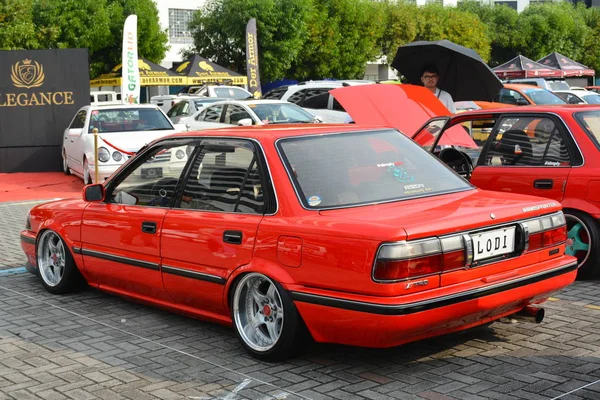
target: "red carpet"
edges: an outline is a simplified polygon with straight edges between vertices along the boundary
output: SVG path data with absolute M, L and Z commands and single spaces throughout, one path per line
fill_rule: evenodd
M 68 176 L 59 172 L 45 172 L 43 173 L 0 173 L 0 202 L 8 202 L 34 200 L 46 200 L 58 198 L 67 198 L 80 197 L 82 192 L 83 184 L 83 179 L 73 176 Z

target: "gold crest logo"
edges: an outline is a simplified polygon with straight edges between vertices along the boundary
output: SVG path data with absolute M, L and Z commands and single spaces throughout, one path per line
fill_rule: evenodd
M 190 62 L 188 61 L 183 63 L 178 67 L 177 66 L 176 72 L 180 73 L 180 72 L 184 71 L 189 64 Z
M 28 89 L 41 86 L 43 83 L 45 77 L 42 65 L 35 61 L 26 59 L 14 64 L 11 69 L 11 78 L 15 87 L 24 88 Z
M 209 71 L 214 71 L 214 68 L 209 64 L 205 61 L 201 61 L 200 63 L 199 61 L 199 67 L 204 70 Z

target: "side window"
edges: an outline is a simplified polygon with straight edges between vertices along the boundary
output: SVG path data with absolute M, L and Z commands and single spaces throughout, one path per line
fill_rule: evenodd
M 216 106 L 208 107 L 201 115 L 203 116 L 198 120 L 202 120 L 208 122 L 221 122 L 221 114 L 224 106 L 222 105 L 218 105 Z
M 303 105 L 302 106 L 307 108 L 316 109 L 328 109 L 329 91 L 331 89 L 325 88 L 319 88 L 317 89 L 311 89 L 307 90 Z
M 254 146 L 250 143 L 245 141 L 227 141 L 205 140 L 192 168 L 190 175 L 185 186 L 179 207 L 182 208 L 209 211 L 250 213 L 263 214 L 265 207 L 265 202 L 261 175 Z
M 174 192 L 188 159 L 188 141 L 179 140 L 175 141 L 171 140 L 154 148 L 150 153 L 146 154 L 141 162 L 127 174 L 120 178 L 109 194 L 108 198 L 111 203 L 142 206 L 159 207 L 170 207 L 174 199 Z
M 170 117 L 175 117 L 179 115 L 180 115 L 179 109 L 180 111 L 182 104 L 182 102 L 180 102 L 176 104 L 168 111 L 167 116 Z
M 332 109 L 338 111 L 346 112 L 346 111 L 338 101 L 334 98 L 333 100 L 333 104 Z
M 502 118 L 498 131 L 491 135 L 490 139 L 486 146 L 486 154 L 482 156 L 480 165 L 491 165 L 498 166 L 502 165 L 519 166 L 570 166 L 571 162 L 567 146 L 558 127 L 552 119 L 547 117 L 529 117 L 518 117 Z
M 494 101 L 503 103 L 516 105 L 518 104 L 529 103 L 526 98 L 519 93 L 515 91 L 509 89 L 503 88 L 495 98 Z
M 229 104 L 226 109 L 224 116 L 224 123 L 229 124 L 237 125 L 239 120 L 247 118 L 251 118 L 248 112 L 242 107 L 238 105 L 233 104 Z
M 290 95 L 290 97 L 286 100 L 288 101 L 295 104 L 302 106 L 302 103 L 304 95 L 307 91 L 307 89 L 303 89 L 296 92 Z
M 76 115 L 70 127 L 70 129 L 83 129 L 83 128 L 85 124 L 86 116 L 87 114 L 85 110 L 80 110 Z

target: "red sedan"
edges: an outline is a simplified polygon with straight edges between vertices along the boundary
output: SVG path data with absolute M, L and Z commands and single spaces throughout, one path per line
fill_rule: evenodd
M 477 187 L 509 193 L 527 194 L 546 197 L 562 203 L 568 226 L 567 254 L 577 256 L 580 266 L 579 277 L 596 277 L 600 275 L 600 160 L 598 156 L 600 148 L 600 106 L 521 107 L 517 109 L 487 110 L 468 112 L 452 117 L 434 118 L 415 136 L 415 140 L 435 152 L 440 158 L 458 171 L 463 171 L 466 177 Z M 446 130 L 459 125 L 478 140 L 478 149 L 456 148 L 440 149 L 436 141 Z
M 43 286 L 51 293 L 67 293 L 84 284 L 152 305 L 225 324 L 232 324 L 244 347 L 255 356 L 266 359 L 280 359 L 289 356 L 305 328 L 316 341 L 375 347 L 387 347 L 468 328 L 523 311 L 542 319 L 541 302 L 576 279 L 576 259 L 565 254 L 566 226 L 560 204 L 553 200 L 477 189 L 397 130 L 346 125 L 310 125 L 302 126 L 271 126 L 188 133 L 157 140 L 140 151 L 104 183 L 85 187 L 82 199 L 56 201 L 32 208 L 21 241 L 31 271 L 40 275 Z M 165 167 L 162 154 L 182 150 L 188 154 L 187 164 Z
M 440 107 L 441 103 L 424 88 L 410 85 L 362 85 L 337 89 L 331 92 L 359 125 L 388 125 L 399 129 L 445 161 L 477 187 L 512 194 L 527 194 L 546 197 L 562 203 L 568 226 L 567 254 L 577 256 L 580 265 L 579 277 L 600 277 L 600 105 L 560 105 L 532 106 L 470 111 L 450 116 L 448 111 Z

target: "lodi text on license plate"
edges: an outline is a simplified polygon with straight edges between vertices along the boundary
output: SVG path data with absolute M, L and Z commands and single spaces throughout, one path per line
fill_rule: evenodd
M 510 253 L 514 251 L 515 233 L 515 227 L 513 226 L 480 233 L 472 235 L 474 256 L 474 261 L 480 260 L 505 254 Z

